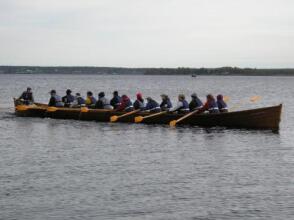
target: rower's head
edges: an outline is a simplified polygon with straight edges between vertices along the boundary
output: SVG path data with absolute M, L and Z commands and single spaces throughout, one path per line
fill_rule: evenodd
M 138 92 L 136 95 L 136 96 L 138 100 L 142 100 L 143 98 L 142 93 Z
M 87 95 L 89 97 L 93 96 L 93 94 L 90 90 L 89 92 L 88 90 Z
M 76 93 L 77 98 L 78 97 L 81 97 L 81 94 L 80 93 Z
M 32 92 L 32 89 L 29 87 L 27 87 L 27 92 L 30 93 Z
M 69 95 L 73 92 L 69 89 L 67 89 L 66 92 L 67 95 Z
M 191 96 L 192 99 L 196 99 L 198 97 L 196 93 L 193 93 Z
M 101 98 L 105 97 L 105 93 L 104 92 L 100 92 L 98 95 L 99 98 Z
M 167 100 L 168 99 L 168 95 L 164 94 L 161 95 L 162 100 Z
M 219 94 L 218 96 L 217 94 L 217 100 L 223 100 L 223 95 Z
M 186 100 L 185 99 L 185 95 L 184 94 L 179 94 L 178 99 L 180 101 Z
M 207 101 L 211 101 L 214 100 L 214 96 L 212 94 L 208 94 L 207 97 Z
M 56 90 L 52 90 L 49 92 L 51 96 L 57 95 L 56 94 Z
M 118 91 L 114 91 L 113 94 L 113 96 L 118 96 L 118 94 L 119 96 Z
M 122 100 L 124 101 L 128 101 L 129 100 L 128 96 L 124 94 L 123 96 L 122 94 Z

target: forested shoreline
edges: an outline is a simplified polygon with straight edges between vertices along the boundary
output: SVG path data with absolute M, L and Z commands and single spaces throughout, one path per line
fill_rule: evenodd
M 64 67 L 54 66 L 50 67 L 38 66 L 0 66 L 0 74 L 107 74 L 118 75 L 122 74 L 128 75 L 132 74 L 137 75 L 192 75 L 196 76 L 201 75 L 228 75 L 261 76 L 294 76 L 294 69 L 268 69 L 246 68 L 231 67 L 209 68 L 187 68 L 183 67 L 175 68 L 134 68 L 112 67 Z

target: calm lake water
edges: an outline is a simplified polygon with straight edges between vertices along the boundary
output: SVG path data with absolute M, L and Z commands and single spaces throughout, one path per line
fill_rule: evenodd
M 0 75 L 0 219 L 28 219 L 148 219 L 216 219 L 294 219 L 294 77 L 267 77 L 205 76 L 193 78 L 188 76 L 128 76 L 76 75 L 18 75 Z M 284 106 L 280 133 L 276 134 L 269 131 L 229 130 L 217 128 L 205 129 L 197 127 L 185 127 L 173 129 L 167 126 L 153 126 L 138 124 L 118 124 L 32 118 L 18 118 L 13 115 L 12 97 L 18 96 L 28 86 L 32 86 L 37 102 L 47 102 L 49 98 L 49 90 L 56 89 L 62 96 L 67 88 L 85 94 L 87 90 L 92 90 L 96 95 L 102 90 L 110 97 L 113 90 L 129 94 L 134 100 L 136 91 L 140 91 L 146 96 L 151 96 L 158 100 L 161 93 L 168 93 L 174 101 L 178 93 L 189 95 L 195 91 L 203 99 L 207 93 L 230 95 L 229 106 L 235 106 L 241 101 L 240 109 L 275 105 L 283 102 Z M 259 95 L 263 97 L 258 103 L 249 103 L 249 97 Z

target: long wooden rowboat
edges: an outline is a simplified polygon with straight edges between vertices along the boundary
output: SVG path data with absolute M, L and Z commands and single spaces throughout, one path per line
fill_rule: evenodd
M 180 122 L 181 125 L 187 125 L 209 127 L 219 126 L 223 127 L 232 128 L 261 129 L 269 129 L 275 131 L 279 130 L 280 118 L 281 118 L 282 104 L 280 105 L 262 108 L 215 114 L 196 114 Z M 33 105 L 28 106 L 15 104 L 15 111 L 17 116 L 28 117 L 39 117 L 43 118 L 46 117 L 60 119 L 69 119 L 104 122 L 109 122 L 111 116 L 116 115 L 118 116 L 126 113 L 124 112 L 117 112 L 109 110 L 105 110 L 81 108 L 61 108 L 49 107 L 44 104 L 36 103 Z M 166 113 L 168 114 L 163 114 L 156 117 L 152 117 L 145 120 L 141 123 L 152 124 L 169 124 L 170 121 L 179 119 L 185 114 L 180 114 Z M 141 113 L 137 113 L 120 119 L 119 122 L 123 122 L 134 123 L 134 118 L 137 116 L 147 116 L 153 113 Z

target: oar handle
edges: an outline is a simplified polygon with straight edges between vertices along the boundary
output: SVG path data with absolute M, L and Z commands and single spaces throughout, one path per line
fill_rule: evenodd
M 153 117 L 167 113 L 167 111 L 162 111 L 164 112 L 161 112 L 150 115 L 143 117 L 143 119 L 147 119 Z
M 132 111 L 119 116 L 117 117 L 120 118 L 125 117 L 136 113 L 140 111 L 140 109 L 138 109 L 133 111 Z
M 198 108 L 197 110 L 195 110 L 178 119 L 177 121 L 176 119 L 177 123 L 184 120 L 185 119 L 193 115 L 198 112 Z

